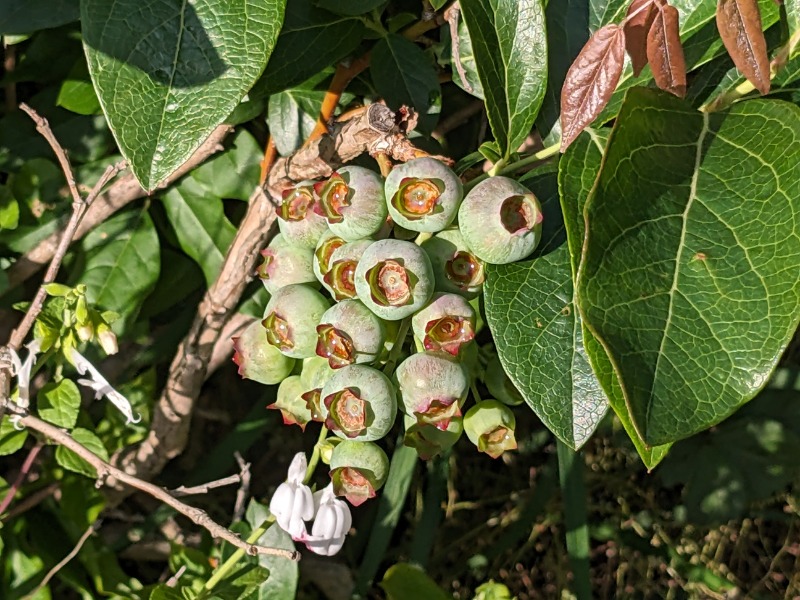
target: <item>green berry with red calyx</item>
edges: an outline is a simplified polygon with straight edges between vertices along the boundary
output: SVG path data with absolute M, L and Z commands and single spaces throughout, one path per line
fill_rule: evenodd
M 313 270 L 313 252 L 306 247 L 292 245 L 279 233 L 261 253 L 264 259 L 262 263 L 257 269 L 257 273 L 268 292 L 273 295 L 278 289 L 287 285 L 301 283 L 313 284 L 315 288 L 318 283 Z
M 405 359 L 396 369 L 394 376 L 400 392 L 400 408 L 402 412 L 415 418 L 417 423 L 431 425 L 441 430 L 446 430 L 453 418 L 461 416 L 461 407 L 465 399 L 469 386 L 469 380 L 463 366 L 448 354 L 440 352 L 423 352 L 414 354 Z
M 329 179 L 315 184 L 315 190 L 319 198 L 319 205 L 332 232 L 348 241 L 353 241 L 372 236 L 383 227 L 388 214 L 384 198 L 383 180 L 380 175 L 366 168 L 355 166 L 346 166 L 333 173 Z
M 285 191 L 280 205 L 277 211 L 279 230 L 286 240 L 295 245 L 302 246 L 312 250 L 316 247 L 320 237 L 329 229 L 326 219 L 321 215 L 314 189 L 314 181 L 307 180 L 299 183 L 293 187 Z
M 359 240 L 354 242 L 349 242 L 335 249 L 331 255 L 328 264 L 328 269 L 323 278 L 323 285 L 331 294 L 336 301 L 356 297 L 355 282 L 355 273 L 358 262 L 365 251 L 373 242 L 372 240 Z
M 467 300 L 461 295 L 448 293 L 435 293 L 430 303 L 412 317 L 412 327 L 415 337 L 421 342 L 424 349 L 430 351 L 443 351 L 453 356 L 458 356 L 462 348 L 474 339 L 476 315 L 474 310 Z
M 375 241 L 367 248 L 357 266 L 355 277 L 357 297 L 379 317 L 386 320 L 399 320 L 411 315 L 427 304 L 433 292 L 434 282 L 431 265 L 426 253 L 413 243 L 394 239 Z
M 281 288 L 272 295 L 266 307 L 262 324 L 266 329 L 268 341 L 285 355 L 294 358 L 307 358 L 315 355 L 317 337 L 316 327 L 324 313 L 330 305 L 329 301 L 321 294 L 310 286 L 302 284 L 293 284 Z
M 389 213 L 395 223 L 407 229 L 418 232 L 435 232 L 443 230 L 454 221 L 463 197 L 463 187 L 460 178 L 448 167 L 438 160 L 428 157 L 423 157 L 395 166 L 386 179 L 385 190 Z
M 389 461 L 384 451 L 378 446 L 371 442 L 344 440 L 335 446 L 330 458 L 330 476 L 337 496 L 343 496 L 354 506 L 358 506 L 367 500 L 374 497 L 376 493 L 384 484 L 388 476 Z
M 499 358 L 495 355 L 489 361 L 486 367 L 484 378 L 484 382 L 491 395 L 498 400 L 509 406 L 514 406 L 522 404 L 524 400 L 523 396 L 516 388 L 506 373 L 501 364 Z
M 414 417 L 405 414 L 404 418 L 405 428 L 404 445 L 415 449 L 421 459 L 428 460 L 440 454 L 454 445 L 464 432 L 462 417 L 455 417 L 450 420 L 446 429 L 442 430 L 432 425 L 418 423 Z
M 385 329 L 381 320 L 360 301 L 347 299 L 334 305 L 324 313 L 317 328 L 318 339 L 316 350 L 318 356 L 328 359 L 331 368 L 336 369 L 355 363 L 371 363 L 375 361 L 383 349 L 385 341 Z
M 369 366 L 355 364 L 338 369 L 322 388 L 321 397 L 326 427 L 341 439 L 354 439 L 360 441 L 374 441 L 382 438 L 390 431 L 396 417 L 397 405 L 394 388 L 388 378 L 381 372 Z
M 307 407 L 310 413 L 312 420 L 323 423 L 325 419 L 325 411 L 322 405 L 321 393 L 323 385 L 330 379 L 334 372 L 331 368 L 327 359 L 322 358 L 318 356 L 314 356 L 303 360 L 302 369 L 300 375 L 302 385 L 304 390 L 301 396 Z
M 296 424 L 304 431 L 308 422 L 312 420 L 311 412 L 302 396 L 304 392 L 304 388 L 299 375 L 293 375 L 283 380 L 278 389 L 276 402 L 268 406 L 267 409 L 280 410 L 282 415 L 284 424 L 289 425 Z
M 244 378 L 270 385 L 278 383 L 285 379 L 292 371 L 296 362 L 293 358 L 284 355 L 274 346 L 268 342 L 266 332 L 260 322 L 256 321 L 247 326 L 240 336 L 232 338 L 234 349 L 233 362 L 238 365 L 238 374 Z
M 468 438 L 480 450 L 495 459 L 508 450 L 516 449 L 517 445 L 514 432 L 515 426 L 515 417 L 510 408 L 504 404 L 493 399 L 489 399 L 479 402 L 469 409 L 464 417 L 464 428 Z
M 321 236 L 315 249 L 312 261 L 312 269 L 317 280 L 327 289 L 324 279 L 330 268 L 332 263 L 332 257 L 335 251 L 347 243 L 344 239 L 336 235 L 332 231 L 328 231 Z
M 467 194 L 460 207 L 458 217 L 460 230 L 471 251 L 479 258 L 491 264 L 508 264 L 525 258 L 531 254 L 540 242 L 543 216 L 539 202 L 535 195 L 522 185 L 510 178 L 499 176 L 494 176 L 480 183 Z
M 421 244 L 428 255 L 432 265 L 437 291 L 457 293 L 468 299 L 476 298 L 481 291 L 485 279 L 484 268 L 484 262 L 470 251 L 459 229 L 450 229 L 438 233 Z

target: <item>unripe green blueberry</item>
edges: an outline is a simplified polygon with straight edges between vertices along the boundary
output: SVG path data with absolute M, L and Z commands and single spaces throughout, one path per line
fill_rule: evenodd
M 458 293 L 471 300 L 480 293 L 485 279 L 484 270 L 484 262 L 470 251 L 459 229 L 450 229 L 441 232 L 425 241 L 421 245 L 430 258 L 436 283 L 436 291 Z
M 325 419 L 325 411 L 322 405 L 321 396 L 322 387 L 334 373 L 326 359 L 318 356 L 314 356 L 303 360 L 302 368 L 300 376 L 304 391 L 301 396 L 310 412 L 312 420 L 323 423 Z
M 277 348 L 269 343 L 265 330 L 259 321 L 255 321 L 244 330 L 240 336 L 232 338 L 234 349 L 233 361 L 238 365 L 238 372 L 241 377 L 269 385 L 278 383 L 288 376 L 292 371 L 296 361 L 280 352 Z
M 373 368 L 363 365 L 350 365 L 337 370 L 323 387 L 321 394 L 326 426 L 340 438 L 364 441 L 373 441 L 384 437 L 393 425 L 397 410 L 395 392 L 391 383 L 383 373 Z
M 329 306 L 329 301 L 317 291 L 307 285 L 293 284 L 281 288 L 271 297 L 266 307 L 262 324 L 266 328 L 268 341 L 285 355 L 294 358 L 307 358 L 315 355 L 316 341 L 316 327 L 320 319 Z
M 327 288 L 324 279 L 330 268 L 332 263 L 331 259 L 334 252 L 346 243 L 344 239 L 336 235 L 332 231 L 328 231 L 320 237 L 312 259 L 312 268 L 315 276 L 320 283 Z
M 317 328 L 318 340 L 316 348 L 317 355 L 328 359 L 331 368 L 336 369 L 355 363 L 370 363 L 375 361 L 382 350 L 385 342 L 385 329 L 381 320 L 360 301 L 348 299 L 334 305 L 324 313 Z
M 302 396 L 304 392 L 304 387 L 298 375 L 293 375 L 283 380 L 278 389 L 276 402 L 266 407 L 269 409 L 280 410 L 282 415 L 284 424 L 289 425 L 296 424 L 304 431 L 307 423 L 312 420 L 312 416 L 306 402 Z
M 432 351 L 443 351 L 457 357 L 462 347 L 474 339 L 476 312 L 463 296 L 457 294 L 443 293 L 436 293 L 429 304 L 423 308 L 412 317 L 412 327 L 416 338 L 420 340 L 425 350 Z
M 407 229 L 418 232 L 435 232 L 443 230 L 454 220 L 463 197 L 463 188 L 460 178 L 448 167 L 434 158 L 423 157 L 395 166 L 386 179 L 385 190 L 389 213 L 395 223 Z
M 336 445 L 331 455 L 330 462 L 330 475 L 336 495 L 343 496 L 354 506 L 358 506 L 367 500 L 375 496 L 376 491 L 382 487 L 388 475 L 389 461 L 384 451 L 374 443 L 346 440 Z
M 333 251 L 328 262 L 328 269 L 323 278 L 323 285 L 332 295 L 337 302 L 349 298 L 355 298 L 356 294 L 354 277 L 358 262 L 367 248 L 372 244 L 373 240 L 360 240 L 353 242 L 348 242 Z
M 499 358 L 495 355 L 489 361 L 486 367 L 484 382 L 490 393 L 495 398 L 507 405 L 512 406 L 520 405 L 524 402 L 524 398 L 514 385 L 506 373 L 501 364 Z
M 263 263 L 257 268 L 257 273 L 268 292 L 273 295 L 280 288 L 290 284 L 305 283 L 312 284 L 316 287 L 317 282 L 313 269 L 313 252 L 308 247 L 291 245 L 282 235 L 278 234 L 261 253 L 264 258 Z
M 279 230 L 286 240 L 293 244 L 305 247 L 312 250 L 316 247 L 319 239 L 328 229 L 327 220 L 318 212 L 319 208 L 313 187 L 314 181 L 306 180 L 285 191 L 280 205 L 277 211 Z
M 430 261 L 425 253 L 414 243 L 391 239 L 375 241 L 367 248 L 357 266 L 355 277 L 357 297 L 380 318 L 388 320 L 399 320 L 411 315 L 424 306 L 429 300 L 433 292 L 433 277 Z
M 479 402 L 468 410 L 464 418 L 464 429 L 470 441 L 478 447 L 479 451 L 483 452 L 495 459 L 508 450 L 512 450 L 517 448 L 514 432 L 515 424 L 515 416 L 509 407 L 493 399 L 488 399 Z
M 506 177 L 494 176 L 476 185 L 466 196 L 459 210 L 459 227 L 467 244 L 474 254 L 484 261 L 494 264 L 506 264 L 526 258 L 533 252 L 541 239 L 542 219 L 542 211 L 536 196 L 516 181 Z
M 411 355 L 398 366 L 394 376 L 400 391 L 401 398 L 400 409 L 404 413 L 415 417 L 418 423 L 432 425 L 442 430 L 448 429 L 450 420 L 461 415 L 461 408 L 469 387 L 469 380 L 461 364 L 445 353 L 422 352 Z
M 388 213 L 384 198 L 383 181 L 380 175 L 366 168 L 355 166 L 346 166 L 333 173 L 329 179 L 315 184 L 315 190 L 319 198 L 319 204 L 327 220 L 330 230 L 347 241 L 354 241 L 368 237 L 379 231 L 384 224 Z
M 421 459 L 428 460 L 440 454 L 454 445 L 462 435 L 464 430 L 461 416 L 450 419 L 447 428 L 443 430 L 429 424 L 420 424 L 411 416 L 405 414 L 404 419 L 405 428 L 404 445 L 415 449 Z

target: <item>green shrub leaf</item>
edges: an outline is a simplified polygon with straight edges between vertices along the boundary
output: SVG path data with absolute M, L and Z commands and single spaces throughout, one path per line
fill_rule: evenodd
M 724 114 L 698 113 L 684 102 L 664 94 L 638 88 L 629 92 L 612 134 L 601 171 L 586 207 L 587 233 L 578 283 L 581 311 L 590 329 L 607 350 L 638 433 L 649 444 L 661 444 L 681 439 L 721 421 L 754 396 L 765 383 L 800 320 L 797 275 L 800 270 L 800 233 L 798 229 L 800 182 L 796 177 L 796 156 L 800 151 L 800 108 L 782 102 L 757 100 L 738 104 Z
M 15 34 L 28 34 L 37 30 L 55 27 L 77 20 L 80 13 L 79 0 L 4 0 L 0 5 L 0 34 L 4 35 Z
M 55 458 L 59 465 L 68 470 L 94 478 L 97 474 L 95 469 L 72 451 L 63 446 L 58 446 L 55 453 Z M 92 431 L 82 428 L 76 428 L 71 433 L 72 437 L 99 457 L 105 461 L 109 460 L 108 452 L 102 442 Z
M 70 429 L 75 426 L 80 408 L 81 396 L 77 386 L 74 382 L 68 379 L 63 379 L 57 383 L 50 382 L 44 385 L 37 395 L 37 409 L 41 418 L 61 428 Z

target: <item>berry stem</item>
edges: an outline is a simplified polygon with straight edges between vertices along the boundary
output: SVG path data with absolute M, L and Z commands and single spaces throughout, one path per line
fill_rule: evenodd
M 476 185 L 494 175 L 508 175 L 542 160 L 550 157 L 558 153 L 560 148 L 560 141 L 543 149 L 533 154 L 516 161 L 504 165 L 494 173 L 494 167 L 487 173 L 481 175 L 464 184 L 464 192 L 468 191 Z M 498 166 L 503 161 L 498 161 Z
M 383 368 L 383 373 L 389 377 L 393 372 L 411 323 L 411 317 L 407 317 L 401 321 L 398 331 L 386 362 Z
M 321 428 L 317 441 L 314 447 L 310 461 L 309 460 L 304 478 L 304 484 L 308 485 L 319 462 L 321 455 L 321 448 L 327 437 L 328 429 L 323 425 Z

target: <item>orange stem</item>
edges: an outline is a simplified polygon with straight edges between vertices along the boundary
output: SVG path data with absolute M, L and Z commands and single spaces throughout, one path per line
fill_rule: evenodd
M 277 149 L 271 134 L 267 141 L 264 156 L 261 163 L 260 180 L 261 186 L 265 183 L 268 174 L 277 157 Z

